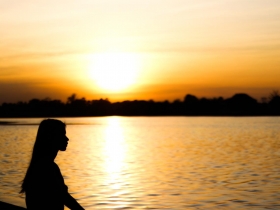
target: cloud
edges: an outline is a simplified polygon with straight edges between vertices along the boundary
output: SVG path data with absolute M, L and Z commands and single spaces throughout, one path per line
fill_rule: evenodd
M 58 57 L 72 55 L 76 55 L 87 54 L 87 51 L 74 51 L 68 50 L 70 51 L 62 51 L 38 52 L 24 52 L 15 54 L 7 55 L 3 54 L 5 55 L 0 56 L 0 61 L 14 60 L 20 59 L 18 60 L 25 59 L 38 59 L 43 58 Z M 10 68 L 12 67 L 8 67 L 6 68 Z
M 213 46 L 209 45 L 203 46 L 184 46 L 180 47 L 176 46 L 170 46 L 170 44 L 168 48 L 168 44 L 163 46 L 149 46 L 151 47 L 145 49 L 141 49 L 142 51 L 147 52 L 171 53 L 240 53 L 244 52 L 253 53 L 274 52 L 280 51 L 280 43 L 278 44 L 258 44 L 254 45 L 236 46 Z

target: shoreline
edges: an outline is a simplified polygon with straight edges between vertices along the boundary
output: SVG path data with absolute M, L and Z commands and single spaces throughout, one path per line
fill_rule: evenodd
M 1 201 L 0 202 L 0 209 L 3 210 L 26 210 L 26 208 L 25 208 L 11 204 Z

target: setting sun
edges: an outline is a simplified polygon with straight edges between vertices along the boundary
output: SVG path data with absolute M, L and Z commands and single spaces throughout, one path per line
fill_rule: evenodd
M 122 53 L 111 52 L 107 53 L 103 53 L 95 54 L 90 58 L 89 73 L 90 76 L 96 83 L 102 89 L 114 92 L 123 90 L 134 84 L 136 81 L 137 76 L 139 72 L 139 59 L 136 54 L 130 53 Z
M 73 93 L 91 100 L 106 98 L 112 102 L 134 100 L 174 101 L 183 99 L 186 94 L 207 98 L 218 97 L 228 98 L 237 93 L 246 93 L 258 100 L 266 97 L 274 90 L 280 90 L 280 29 L 280 0 L 258 1 L 207 0 L 191 1 L 155 1 L 141 0 L 73 1 L 56 1 L 0 1 L 0 26 L 1 30 L 0 81 L 0 104 L 7 103 L 27 102 L 33 98 L 48 98 L 64 100 Z

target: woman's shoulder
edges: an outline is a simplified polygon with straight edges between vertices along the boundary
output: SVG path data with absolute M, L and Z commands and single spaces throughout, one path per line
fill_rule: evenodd
M 60 173 L 61 173 L 60 170 L 59 166 L 54 162 L 53 161 L 53 166 L 52 164 L 53 169 Z
M 57 165 L 57 164 L 50 162 L 36 162 L 38 163 L 32 164 L 31 169 L 33 175 L 42 177 L 49 176 L 54 173 L 56 173 L 59 169 Z

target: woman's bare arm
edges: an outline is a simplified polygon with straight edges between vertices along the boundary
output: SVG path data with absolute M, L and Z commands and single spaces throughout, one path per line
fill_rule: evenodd
M 65 204 L 69 209 L 74 210 L 84 210 L 84 209 L 71 195 L 67 192 L 66 196 L 65 197 Z

